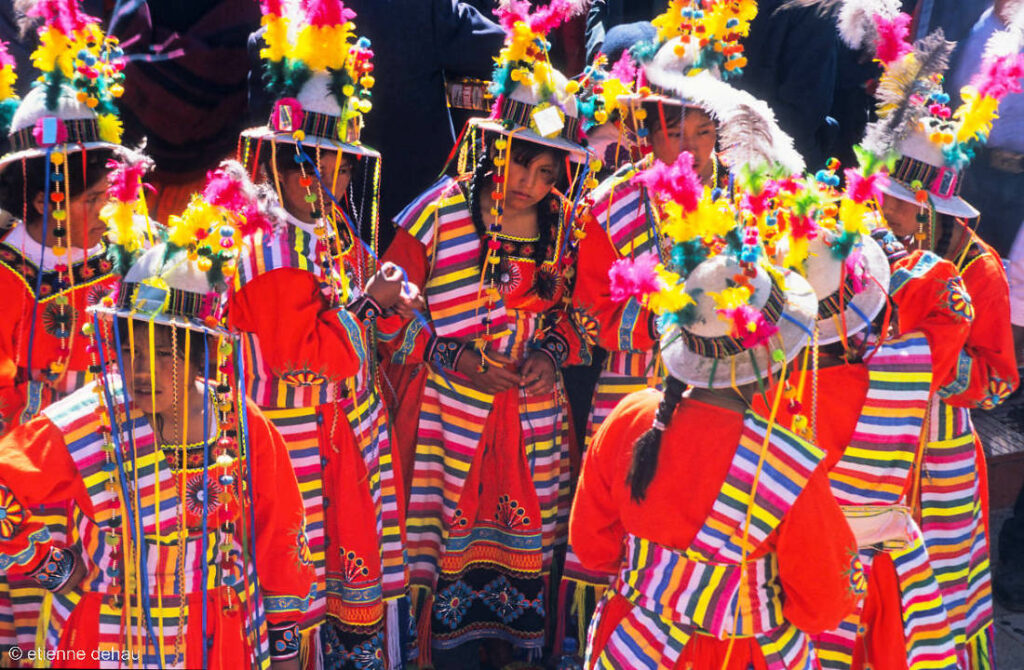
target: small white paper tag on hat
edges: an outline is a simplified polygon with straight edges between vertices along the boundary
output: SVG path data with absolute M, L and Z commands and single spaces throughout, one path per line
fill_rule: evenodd
M 564 121 L 557 107 L 550 106 L 542 109 L 536 110 L 531 115 L 533 123 L 538 132 L 541 136 L 549 138 L 558 135 L 564 126 Z

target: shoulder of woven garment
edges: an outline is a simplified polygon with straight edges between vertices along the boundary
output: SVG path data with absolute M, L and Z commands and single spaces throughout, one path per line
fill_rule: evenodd
M 591 196 L 594 203 L 593 208 L 593 213 L 603 212 L 617 200 L 622 193 L 638 189 L 632 185 L 631 181 L 634 175 L 643 168 L 643 161 L 634 164 L 628 163 L 620 167 L 613 173 L 604 179 L 594 190 Z
M 99 421 L 96 412 L 100 405 L 96 390 L 99 382 L 94 380 L 67 396 L 43 409 L 41 413 L 63 431 L 76 424 L 82 423 L 84 419 L 93 422 Z M 116 408 L 123 406 L 123 394 L 119 376 L 111 373 L 107 378 L 105 391 L 110 394 Z
M 403 209 L 394 219 L 396 227 L 402 228 L 421 241 L 426 237 L 431 228 L 434 215 L 440 210 L 455 204 L 464 202 L 465 198 L 456 180 L 449 176 L 444 175 Z
M 806 459 L 809 466 L 808 475 L 825 455 L 825 451 L 776 422 L 772 422 L 753 411 L 749 410 L 744 414 L 744 436 L 748 438 L 755 437 L 762 441 L 770 426 L 769 451 L 800 457 L 802 461 Z

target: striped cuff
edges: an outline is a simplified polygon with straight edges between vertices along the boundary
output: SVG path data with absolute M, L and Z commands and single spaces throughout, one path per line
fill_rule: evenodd
M 73 575 L 78 560 L 73 552 L 69 550 L 51 546 L 48 554 L 38 567 L 27 575 L 32 578 L 44 588 L 52 592 L 58 592 L 63 589 Z
M 428 363 L 440 368 L 455 371 L 459 360 L 467 345 L 465 343 L 453 338 L 433 336 L 432 337 L 427 347 L 425 357 Z
M 555 332 L 550 332 L 542 341 L 530 343 L 531 348 L 537 351 L 540 351 L 550 357 L 555 366 L 556 370 L 564 366 L 565 362 L 568 358 L 569 352 L 568 340 L 560 334 Z

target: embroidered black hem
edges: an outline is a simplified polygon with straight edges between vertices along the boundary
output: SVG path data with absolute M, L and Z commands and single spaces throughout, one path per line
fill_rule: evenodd
M 296 623 L 290 624 L 281 624 L 277 626 L 268 626 L 268 632 L 270 644 L 270 656 L 272 661 L 278 661 L 287 660 L 298 656 L 300 648 L 300 637 Z

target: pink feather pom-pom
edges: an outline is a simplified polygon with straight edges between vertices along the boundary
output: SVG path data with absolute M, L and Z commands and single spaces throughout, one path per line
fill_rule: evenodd
M 1024 54 L 1017 53 L 1003 55 L 984 63 L 981 70 L 973 79 L 971 83 L 978 91 L 981 97 L 989 97 L 999 100 L 1010 94 L 1022 92 L 1021 79 L 1024 75 Z
M 234 178 L 225 171 L 219 168 L 207 173 L 207 182 L 202 195 L 205 200 L 213 205 L 223 207 L 231 211 L 239 213 L 244 212 L 251 201 L 250 196 L 245 192 L 242 182 Z
M 748 193 L 743 195 L 741 203 L 742 209 L 747 210 L 755 216 L 759 216 L 770 209 L 772 200 L 780 193 L 780 184 L 776 181 L 769 181 L 764 184 L 763 189 L 758 193 Z
M 912 45 L 908 43 L 907 39 L 910 29 L 911 16 L 905 13 L 900 13 L 891 20 L 881 15 L 875 15 L 874 20 L 878 37 L 876 47 L 876 58 L 885 65 L 897 60 L 912 51 Z
M 106 166 L 110 171 L 108 175 L 108 186 L 107 193 L 110 198 L 123 203 L 130 203 L 139 199 L 142 183 L 142 179 L 148 168 L 147 162 L 143 161 L 132 163 L 125 161 L 109 160 Z
M 718 310 L 721 315 L 732 321 L 733 325 L 732 336 L 740 340 L 744 348 L 751 349 L 766 343 L 779 331 L 777 326 L 767 321 L 762 313 L 749 305 L 741 305 L 734 308 Z
M 816 238 L 821 229 L 811 216 L 803 215 L 799 216 L 795 216 L 790 219 L 790 228 L 791 236 L 796 239 L 803 239 L 812 240 Z
M 656 256 L 649 254 L 635 259 L 629 258 L 623 258 L 615 261 L 609 271 L 610 287 L 610 294 L 613 301 L 620 302 L 627 301 L 630 297 L 641 299 L 660 290 L 661 287 L 659 277 L 656 271 L 658 260 Z
M 78 5 L 78 0 L 41 0 L 27 11 L 28 16 L 41 18 L 45 26 L 52 26 L 64 34 L 69 35 L 91 23 L 98 23 L 97 19 L 88 15 L 81 11 Z
M 260 0 L 261 12 L 265 15 L 284 16 L 284 11 L 282 0 Z
M 253 201 L 248 203 L 242 212 L 245 220 L 239 227 L 239 231 L 243 237 L 248 237 L 260 232 L 267 236 L 272 230 L 273 226 L 273 222 L 261 211 L 257 202 Z
M 355 18 L 356 14 L 353 10 L 347 9 L 340 0 L 303 0 L 302 5 L 303 12 L 307 19 L 309 24 L 313 26 L 330 26 L 341 25 Z
M 856 169 L 849 168 L 844 171 L 846 180 L 846 195 L 855 202 L 863 203 L 882 196 L 882 189 L 889 181 L 888 175 L 882 171 L 866 176 Z
M 862 252 L 859 248 L 854 248 L 844 262 L 846 275 L 850 278 L 854 294 L 860 294 L 865 288 L 866 281 L 865 278 L 866 271 L 865 262 Z
M 515 24 L 521 21 L 527 24 L 532 32 L 545 35 L 560 25 L 575 13 L 574 4 L 569 0 L 553 0 L 545 6 L 533 8 L 528 0 L 511 0 L 507 3 L 500 3 L 494 11 L 498 18 L 501 26 L 507 33 L 511 33 Z
M 658 160 L 649 168 L 638 173 L 633 178 L 633 182 L 641 184 L 663 199 L 673 201 L 680 205 L 686 213 L 696 209 L 703 193 L 703 183 L 695 171 L 693 157 L 689 152 L 681 152 L 673 164 L 667 165 Z
M 8 52 L 8 44 L 0 39 L 0 69 L 10 66 L 16 69 L 17 66 L 14 57 Z
M 627 51 L 622 54 L 619 60 L 615 63 L 610 72 L 611 76 L 618 79 L 625 84 L 629 84 L 635 81 L 637 74 L 637 68 L 631 55 Z

